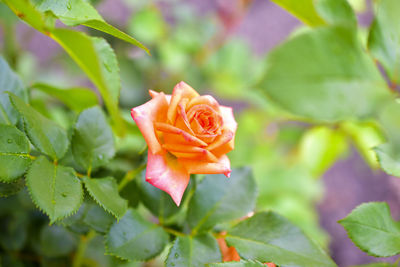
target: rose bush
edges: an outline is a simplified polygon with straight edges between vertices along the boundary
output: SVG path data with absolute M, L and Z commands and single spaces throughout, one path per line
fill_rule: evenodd
M 151 100 L 146 103 L 131 110 L 132 117 L 138 126 L 148 145 L 148 162 L 146 172 L 146 181 L 168 193 L 178 206 L 189 181 L 190 174 L 218 174 L 222 173 L 229 177 L 231 171 L 230 162 L 226 154 L 234 148 L 234 140 L 237 124 L 234 118 L 232 108 L 219 105 L 217 101 L 210 95 L 200 96 L 192 87 L 181 81 L 174 87 L 172 95 L 167 95 L 150 90 Z

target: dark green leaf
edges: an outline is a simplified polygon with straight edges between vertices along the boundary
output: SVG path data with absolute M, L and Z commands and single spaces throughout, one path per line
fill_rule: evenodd
M 195 192 L 189 204 L 188 215 L 187 220 L 193 232 L 197 232 L 210 229 L 216 224 L 228 221 L 242 217 L 253 211 L 255 205 L 257 193 L 256 185 L 250 169 L 246 168 L 233 170 L 229 179 L 223 175 L 207 175 L 197 187 Z
M 168 242 L 168 234 L 160 227 L 146 220 L 137 212 L 135 210 L 129 209 L 125 215 L 120 221 L 113 224 L 106 236 L 106 241 L 105 241 L 107 252 L 108 253 L 123 259 L 138 261 L 148 260 L 160 254 Z
M 45 226 L 41 229 L 40 236 L 40 243 L 41 251 L 45 256 L 50 257 L 56 257 L 65 256 L 74 250 L 77 244 L 77 236 L 68 231 L 63 227 L 54 225 L 52 226 Z
M 86 224 L 98 232 L 104 234 L 107 232 L 111 225 L 115 220 L 115 218 L 109 213 L 99 206 L 97 204 L 93 203 L 94 204 L 85 204 L 87 205 L 84 216 L 83 221 Z
M 207 233 L 202 235 L 196 236 L 183 236 L 177 237 L 174 243 L 169 252 L 168 257 L 166 260 L 166 267 L 173 267 L 202 266 L 208 263 L 217 262 L 221 262 L 221 255 L 219 247 L 217 241 L 211 234 Z
M 0 183 L 0 197 L 7 197 L 15 194 L 19 192 L 25 185 L 24 179 L 20 179 L 11 183 Z
M 301 1 L 293 0 L 271 0 L 282 7 L 291 13 L 296 17 L 305 23 L 311 26 L 318 26 L 323 25 L 325 24 L 323 20 L 319 16 L 316 11 L 314 7 L 314 1 L 312 0 L 305 0 Z
M 87 1 L 83 0 L 58 1 L 48 0 L 41 0 L 36 6 L 39 10 L 43 12 L 48 11 L 52 11 L 65 25 L 73 26 L 81 24 L 109 34 L 120 39 L 139 47 L 149 53 L 148 49 L 134 38 L 119 30 L 115 28 L 106 22 L 104 20 L 94 7 L 90 5 Z
M 5 60 L 0 55 L 0 123 L 7 124 L 11 124 L 15 125 L 19 119 L 18 113 L 12 105 L 10 101 L 9 96 L 6 92 L 11 92 L 18 96 L 26 102 L 27 102 L 27 93 L 24 86 L 22 82 L 19 78 L 11 69 Z
M 125 214 L 128 207 L 127 200 L 121 198 L 118 192 L 118 186 L 114 178 L 110 177 L 98 179 L 89 178 L 84 176 L 83 181 L 86 188 L 95 201 L 108 212 L 109 212 L 118 219 L 119 219 Z
M 75 127 L 72 139 L 72 151 L 76 162 L 88 170 L 95 169 L 107 163 L 115 154 L 115 145 L 112 131 L 101 109 L 97 106 L 85 110 L 80 114 Z
M 0 181 L 7 182 L 11 182 L 17 179 L 25 173 L 31 161 L 29 153 L 30 149 L 29 142 L 24 133 L 23 133 L 14 126 L 4 125 L 0 124 Z
M 261 212 L 241 222 L 228 232 L 226 240 L 229 245 L 235 247 L 241 257 L 248 259 L 254 259 L 263 262 L 273 262 L 278 265 L 288 266 L 311 267 L 328 267 L 336 265 L 322 249 L 318 247 L 303 234 L 300 229 L 293 225 L 288 220 L 277 214 L 272 212 Z
M 386 257 L 395 255 L 400 253 L 400 224 L 392 219 L 390 212 L 390 209 L 387 203 L 381 202 L 372 202 L 368 203 L 364 203 L 356 208 L 345 218 L 339 221 L 346 230 L 349 236 L 356 245 L 362 250 L 370 255 L 380 257 Z
M 97 96 L 94 92 L 87 88 L 80 88 L 80 87 L 64 89 L 60 88 L 50 85 L 42 83 L 36 83 L 30 87 L 34 88 L 46 93 L 56 98 L 61 101 L 67 106 L 76 112 L 80 112 L 85 109 L 98 104 Z
M 125 199 L 128 200 L 128 206 L 134 208 L 136 208 L 138 205 L 141 199 L 138 185 L 137 184 L 135 181 L 131 181 L 120 191 L 120 195 Z M 140 179 L 138 176 L 137 179 Z
M 14 213 L 0 218 L 0 244 L 3 249 L 7 251 L 16 251 L 21 250 L 24 246 L 26 242 L 28 234 L 27 232 L 27 228 L 29 224 L 29 219 L 26 213 Z
M 69 145 L 68 137 L 66 131 L 56 123 L 46 118 L 33 108 L 25 103 L 18 97 L 13 94 L 10 94 L 10 98 L 13 104 L 19 112 L 23 119 L 24 125 L 24 129 L 28 136 L 32 144 L 39 150 L 43 153 L 48 155 L 54 159 L 59 159 L 63 157 L 67 150 Z
M 242 260 L 239 262 L 231 262 L 219 263 L 209 264 L 206 266 L 211 267 L 265 267 L 267 266 L 262 263 L 257 261 L 249 260 Z
M 112 118 L 119 132 L 124 132 L 124 125 L 119 113 L 118 104 L 118 100 L 120 89 L 120 84 L 119 69 L 116 57 L 112 49 L 104 39 L 98 38 L 90 37 L 85 34 L 67 29 L 57 29 L 52 32 L 53 39 L 57 41 L 75 61 L 97 87 Z
M 26 179 L 27 186 L 33 201 L 37 207 L 49 215 L 51 223 L 68 216 L 77 211 L 82 203 L 83 195 L 82 186 L 80 180 L 76 177 L 75 172 L 72 168 L 54 164 L 48 161 L 45 157 L 41 156 L 34 162 L 28 172 Z
M 382 1 L 375 1 L 376 5 L 376 16 L 370 29 L 368 43 L 369 49 L 375 58 L 378 59 L 385 69 L 392 82 L 397 83 L 400 77 L 400 27 L 397 26 L 400 24 L 400 16 L 397 15 L 400 13 L 400 2 L 396 0 L 384 0 Z
M 362 47 L 354 30 L 339 26 L 332 26 L 316 29 L 297 36 L 280 46 L 269 55 L 267 72 L 261 84 L 262 87 L 271 99 L 294 114 L 317 120 L 328 121 L 337 121 L 350 118 L 358 118 L 372 115 L 380 106 L 383 102 L 391 98 L 385 82 L 372 60 Z
M 161 219 L 167 218 L 177 213 L 181 209 L 173 201 L 171 197 L 168 194 L 145 181 L 145 176 L 143 171 L 141 176 L 137 178 L 137 180 L 140 192 L 140 200 L 153 214 Z
M 315 3 L 315 7 L 318 14 L 329 24 L 337 24 L 350 25 L 356 27 L 357 25 L 357 19 L 355 14 L 347 0 L 316 0 Z

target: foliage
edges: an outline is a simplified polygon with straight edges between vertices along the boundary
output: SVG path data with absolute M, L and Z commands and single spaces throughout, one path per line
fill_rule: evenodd
M 89 1 L 3 0 L 0 4 L 0 20 L 5 41 L 0 58 L 0 248 L 0 266 L 140 266 L 146 261 L 168 266 L 263 266 L 263 262 L 273 262 L 281 266 L 337 266 L 326 251 L 329 238 L 319 226 L 315 203 L 323 194 L 319 178 L 354 146 L 372 168 L 380 167 L 390 175 L 400 176 L 399 104 L 397 100 L 399 33 L 396 23 L 400 2 L 394 0 L 376 1 L 374 22 L 368 30 L 368 42 L 362 42 L 359 34 L 363 29 L 356 22 L 357 15 L 346 0 L 273 1 L 308 25 L 304 31 L 298 31 L 267 55 L 254 55 L 247 44 L 229 37 L 230 27 L 220 16 L 218 26 L 210 14 L 197 16 L 187 3 L 173 2 L 172 24 L 164 17 L 157 4 L 125 3 L 137 11 L 128 19 L 127 34 L 108 23 Z M 234 103 L 239 124 L 235 150 L 229 154 L 234 169 L 230 178 L 219 175 L 193 175 L 179 208 L 168 195 L 145 181 L 144 174 L 146 148 L 137 127 L 129 118 L 129 109 L 145 102 L 144 88 L 168 90 L 179 80 L 189 81 L 203 92 L 215 92 L 218 97 Z M 400 254 L 400 222 L 393 220 L 387 203 L 367 203 L 359 206 L 340 222 L 354 243 L 369 255 L 385 257 Z M 60 45 L 47 68 L 20 42 L 16 42 L 15 30 L 22 20 L 31 27 L 30 34 L 38 33 Z M 217 240 L 222 239 L 235 248 L 241 258 L 240 262 L 222 262 L 223 256 Z M 151 51 L 132 36 L 144 41 Z M 393 266 L 382 263 L 368 266 Z

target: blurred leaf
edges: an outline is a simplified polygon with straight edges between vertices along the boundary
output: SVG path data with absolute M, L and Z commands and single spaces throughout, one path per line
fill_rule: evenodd
M 400 12 L 400 2 L 396 0 L 386 0 L 382 1 L 375 1 L 376 6 L 375 19 L 371 26 L 368 41 L 368 47 L 374 57 L 380 61 L 385 69 L 386 72 L 393 83 L 398 83 L 400 76 L 400 27 L 396 26 L 400 24 L 400 18 L 398 15 Z
M 154 224 L 145 219 L 135 210 L 129 209 L 125 215 L 120 221 L 113 224 L 106 236 L 105 246 L 108 253 L 123 259 L 138 261 L 148 260 L 160 254 L 168 242 L 168 235 L 161 227 Z
M 221 261 L 221 254 L 219 246 L 216 239 L 209 233 L 197 236 L 180 236 L 176 238 L 169 252 L 168 257 L 166 260 L 166 266 L 170 267 L 204 266 L 208 263 Z
M 25 103 L 22 99 L 13 94 L 10 94 L 10 98 L 15 108 L 19 111 L 24 123 L 24 129 L 31 142 L 38 150 L 54 159 L 61 159 L 67 151 L 69 144 L 69 140 L 66 131 L 56 123 L 46 118 L 33 108 Z
M 222 174 L 216 175 L 207 175 L 198 185 L 194 194 L 190 201 L 188 211 L 187 220 L 191 228 L 193 233 L 195 233 L 210 229 L 217 224 L 239 218 L 245 216 L 254 209 L 256 200 L 257 192 L 256 184 L 253 177 L 251 170 L 247 168 L 233 170 L 229 179 Z
M 40 235 L 40 243 L 41 251 L 45 256 L 50 257 L 56 257 L 65 256 L 72 252 L 75 248 L 77 244 L 77 237 L 63 227 L 54 225 L 53 226 L 49 226 L 45 225 L 41 230 Z
M 357 27 L 357 18 L 355 14 L 347 0 L 318 0 L 314 1 L 316 10 L 320 17 L 324 19 L 328 24 L 338 24 L 349 25 Z
M 119 69 L 116 57 L 113 50 L 105 40 L 100 38 L 90 37 L 83 33 L 74 31 L 67 29 L 57 29 L 52 32 L 52 38 L 58 42 L 74 60 L 79 66 L 83 70 L 98 89 L 110 114 L 118 133 L 124 133 L 124 125 L 118 109 L 118 101 L 120 89 L 120 82 Z
M 160 11 L 154 6 L 149 7 L 140 9 L 138 12 L 134 13 L 129 23 L 128 33 L 135 34 L 140 39 L 144 42 L 150 44 L 154 44 L 159 41 L 160 41 L 163 36 L 165 32 L 165 23 L 162 15 Z
M 0 221 L 0 244 L 2 248 L 6 251 L 17 251 L 21 250 L 24 246 L 26 242 L 28 237 L 27 228 L 29 224 L 29 219 L 26 213 L 13 213 L 1 218 Z
M 29 156 L 30 149 L 30 145 L 28 140 L 24 133 L 23 133 L 15 127 L 7 125 L 0 124 L 0 181 L 5 182 L 10 182 L 14 181 L 24 174 L 29 166 L 31 162 L 30 155 Z
M 238 252 L 240 256 L 246 259 L 251 259 L 258 260 L 262 262 L 273 262 L 278 265 L 289 266 L 316 267 L 320 267 L 337 266 L 322 249 L 318 247 L 305 236 L 298 228 L 293 225 L 286 219 L 272 212 L 260 212 L 238 224 L 228 232 L 226 239 L 229 246 L 234 246 Z
M 137 183 L 140 191 L 140 201 L 156 216 L 161 220 L 163 220 L 177 213 L 181 208 L 176 205 L 168 194 L 152 185 L 150 183 L 146 182 L 144 173 L 143 171 L 139 178 L 138 176 Z M 182 204 L 184 199 L 186 194 L 185 193 L 183 197 Z
M 106 22 L 104 20 L 94 7 L 90 5 L 87 1 L 81 0 L 55 1 L 51 0 L 41 0 L 36 6 L 39 10 L 43 12 L 50 11 L 54 13 L 63 23 L 69 26 L 75 26 L 81 24 L 109 34 L 120 39 L 139 47 L 149 53 L 149 50 L 134 38 L 115 28 Z
M 352 122 L 348 121 L 343 123 L 340 127 L 351 137 L 357 148 L 361 153 L 361 154 L 369 165 L 373 168 L 377 168 L 379 165 L 373 148 L 383 143 L 384 143 L 384 138 L 382 133 L 375 123 L 371 122 L 362 123 L 358 122 Z
M 252 260 L 242 260 L 239 262 L 235 262 L 237 261 L 232 262 L 216 263 L 209 264 L 206 266 L 211 267 L 266 267 L 266 265 L 260 262 Z
M 378 161 L 381 167 L 387 174 L 395 176 L 400 177 L 400 154 L 397 149 L 393 149 L 395 148 L 389 143 L 384 144 L 380 145 L 373 150 L 375 150 Z
M 46 159 L 45 157 L 41 156 L 34 162 L 28 172 L 26 179 L 27 186 L 33 201 L 37 207 L 49 215 L 51 223 L 71 215 L 78 210 L 82 202 L 83 196 L 83 192 L 80 180 L 75 176 L 75 171 L 71 168 L 53 164 Z
M 0 181 L 0 197 L 7 197 L 15 194 L 19 192 L 25 185 L 24 179 L 19 179 L 19 180 L 9 183 L 1 183 Z
M 75 88 L 62 89 L 49 84 L 41 83 L 35 83 L 30 87 L 41 91 L 50 95 L 56 98 L 64 103 L 68 107 L 76 112 L 80 112 L 85 109 L 98 104 L 97 96 L 94 92 L 87 88 L 73 87 Z
M 381 262 L 379 263 L 374 263 L 363 265 L 351 266 L 354 267 L 397 267 L 399 266 L 394 264 Z
M 111 225 L 115 220 L 113 216 L 98 205 L 93 203 L 94 204 L 87 204 L 87 208 L 85 212 L 83 220 L 85 224 L 86 224 L 98 232 L 104 234 L 107 232 Z
M 364 117 L 373 114 L 383 101 L 389 99 L 390 95 L 385 82 L 374 63 L 363 49 L 352 29 L 336 26 L 321 28 L 298 35 L 277 48 L 269 55 L 267 72 L 262 82 L 261 86 L 271 99 L 294 114 L 317 120 L 328 121 L 338 121 L 343 119 Z
M 301 1 L 295 0 L 271 0 L 275 3 L 279 5 L 291 13 L 300 20 L 307 24 L 311 26 L 316 26 L 325 25 L 324 21 L 320 18 L 315 9 L 314 6 L 313 0 L 305 0 Z
M 12 106 L 10 101 L 9 96 L 6 92 L 10 92 L 15 94 L 26 102 L 28 98 L 27 93 L 23 84 L 19 77 L 13 72 L 6 61 L 0 55 L 0 123 L 7 124 L 11 124 L 15 125 L 19 118 L 17 110 Z
M 128 207 L 128 201 L 124 199 L 118 194 L 118 186 L 114 178 L 110 177 L 98 179 L 84 177 L 83 180 L 86 188 L 95 201 L 108 212 L 115 216 L 119 221 L 126 212 Z
M 395 222 L 390 215 L 390 209 L 387 203 L 383 202 L 370 202 L 362 204 L 356 208 L 345 218 L 339 221 L 346 230 L 349 236 L 355 244 L 358 247 L 365 252 L 372 256 L 379 257 L 386 257 L 395 255 L 400 253 L 400 226 L 399 222 Z
M 85 110 L 80 114 L 76 123 L 71 143 L 72 151 L 75 161 L 90 172 L 90 171 L 106 164 L 115 154 L 115 144 L 112 131 L 100 107 L 96 106 Z
M 301 163 L 307 168 L 308 168 L 315 177 L 319 177 L 336 162 L 335 161 L 347 151 L 348 147 L 345 136 L 340 132 L 327 127 L 315 127 L 307 131 L 300 142 L 299 153 Z

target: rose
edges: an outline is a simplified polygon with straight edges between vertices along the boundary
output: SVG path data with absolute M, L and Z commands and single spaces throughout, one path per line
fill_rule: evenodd
M 213 97 L 208 95 L 201 96 L 192 88 L 184 82 L 180 82 L 174 87 L 172 95 L 167 95 L 150 90 L 151 100 L 142 105 L 131 109 L 131 115 L 143 135 L 148 146 L 148 161 L 146 171 L 146 181 L 168 193 L 179 207 L 179 205 L 190 178 L 190 174 L 217 174 L 222 173 L 229 177 L 231 171 L 229 158 L 225 155 L 234 148 L 234 138 L 237 126 L 231 108 L 219 105 Z

